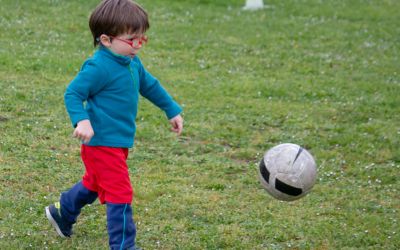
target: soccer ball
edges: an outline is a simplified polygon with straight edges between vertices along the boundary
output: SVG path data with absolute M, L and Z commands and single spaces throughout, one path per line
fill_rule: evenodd
M 276 146 L 267 151 L 264 156 L 259 165 L 259 177 L 261 184 L 271 196 L 279 200 L 290 201 L 296 200 L 306 195 L 311 189 L 315 183 L 317 171 L 316 168 L 316 164 L 312 155 L 306 150 L 298 145 L 289 143 L 285 143 Z

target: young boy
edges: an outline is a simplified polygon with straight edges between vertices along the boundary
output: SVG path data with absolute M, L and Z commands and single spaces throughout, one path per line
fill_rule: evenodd
M 107 228 L 109 236 L 109 245 L 111 249 L 135 249 L 136 226 L 133 220 L 131 205 L 133 194 L 126 161 L 128 154 L 128 148 L 132 147 L 136 128 L 135 123 L 139 93 L 164 111 L 172 126 L 172 131 L 181 134 L 183 126 L 183 120 L 180 114 L 182 110 L 155 78 L 144 68 L 137 54 L 147 39 L 144 34 L 149 27 L 147 13 L 137 4 L 129 0 L 104 0 L 96 8 L 91 15 L 89 24 L 94 40 L 94 45 L 100 47 L 92 57 L 85 61 L 80 71 L 70 84 L 65 93 L 65 104 L 74 128 L 73 135 L 82 141 L 81 150 L 81 156 L 86 169 L 82 179 L 69 190 L 61 194 L 60 201 L 45 208 L 47 217 L 60 236 L 69 238 L 72 234 L 72 228 L 83 206 L 93 203 L 98 197 L 102 204 L 107 204 Z

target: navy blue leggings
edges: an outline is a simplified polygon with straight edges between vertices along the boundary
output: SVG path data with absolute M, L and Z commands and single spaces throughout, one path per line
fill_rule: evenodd
M 134 249 L 135 247 L 136 227 L 133 218 L 132 208 L 130 204 L 115 204 L 106 202 L 107 210 L 107 228 L 109 236 L 109 244 L 111 249 Z M 82 182 L 78 182 L 69 190 L 61 194 L 60 200 L 62 217 L 66 219 L 71 225 L 75 223 L 82 209 L 85 205 L 93 203 L 98 197 L 97 193 L 89 190 L 83 186 Z

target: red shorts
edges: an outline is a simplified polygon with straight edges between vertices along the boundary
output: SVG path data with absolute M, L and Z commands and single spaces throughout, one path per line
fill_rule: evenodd
M 99 146 L 92 146 L 82 145 L 81 150 L 81 156 L 86 169 L 82 182 L 85 187 L 90 190 L 98 193 L 98 198 L 103 205 L 106 202 L 121 204 L 132 203 L 133 192 L 131 184 L 126 160 L 128 156 L 128 148 L 118 148 Z

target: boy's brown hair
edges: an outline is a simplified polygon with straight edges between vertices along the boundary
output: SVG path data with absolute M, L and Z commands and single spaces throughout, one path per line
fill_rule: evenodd
M 104 0 L 95 8 L 90 17 L 89 26 L 93 36 L 94 46 L 98 46 L 100 35 L 105 34 L 111 36 L 117 36 L 126 33 L 144 33 L 148 30 L 150 26 L 147 13 L 140 5 L 130 0 Z

